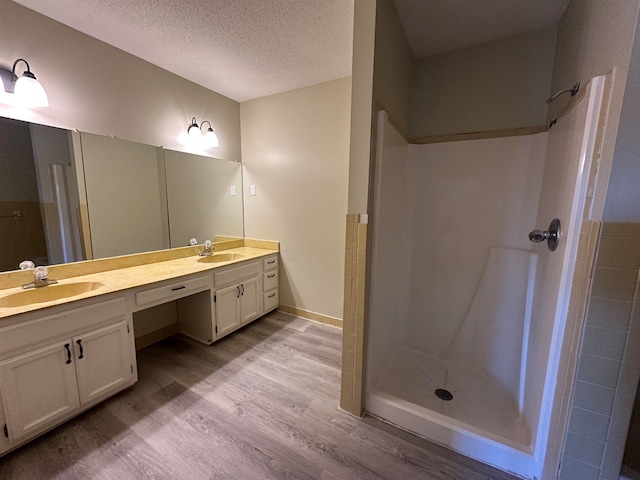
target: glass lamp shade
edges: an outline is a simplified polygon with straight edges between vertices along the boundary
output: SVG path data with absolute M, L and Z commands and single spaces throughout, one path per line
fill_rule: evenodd
M 187 132 L 190 139 L 195 139 L 202 137 L 202 133 L 194 118 L 193 117 L 192 123 L 189 127 Z
M 27 107 L 45 107 L 49 105 L 47 94 L 41 84 L 33 76 L 27 76 L 26 73 L 16 81 L 14 89 L 15 98 L 20 105 Z
M 207 147 L 216 148 L 214 147 L 219 147 L 219 140 L 216 134 L 210 126 L 204 136 L 204 139 Z

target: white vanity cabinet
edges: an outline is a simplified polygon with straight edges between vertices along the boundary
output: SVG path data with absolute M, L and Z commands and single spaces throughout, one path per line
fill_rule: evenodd
M 75 363 L 71 359 L 73 353 L 72 340 L 69 338 L 11 359 L 0 364 L 0 380 L 2 387 L 2 398 L 5 406 L 6 424 L 4 434 L 12 442 L 20 442 L 63 420 L 80 407 Z
M 20 313 L 2 315 L 0 325 L 0 456 L 60 424 L 114 394 L 134 384 L 138 379 L 135 348 L 134 315 L 139 326 L 151 327 L 150 334 L 159 331 L 165 336 L 168 325 L 173 335 L 178 332 L 209 345 L 278 306 L 278 253 L 258 254 L 250 249 L 248 258 L 238 261 L 209 268 L 190 268 L 188 262 L 200 259 L 176 259 L 176 266 L 161 263 L 156 272 L 161 279 L 151 282 L 149 272 L 122 288 L 123 275 L 117 274 L 113 280 L 117 288 L 94 297 L 66 298 L 59 304 L 43 304 Z M 173 323 L 152 329 L 167 320 Z M 168 268 L 176 268 L 176 273 L 167 274 Z M 103 273 L 105 284 L 109 275 L 108 271 Z
M 4 417 L 0 452 L 16 446 L 56 425 L 111 395 L 137 382 L 137 375 L 131 318 L 127 313 L 125 299 L 121 297 L 95 303 L 85 302 L 83 307 L 70 309 L 56 308 L 51 310 L 56 312 L 46 316 L 26 316 L 25 320 L 0 327 L 0 398 L 2 405 L 0 412 Z
M 136 290 L 133 296 L 135 303 L 132 308 L 134 313 L 162 304 L 175 301 L 177 310 L 178 324 L 178 332 L 206 344 L 211 344 L 215 340 L 214 329 L 215 322 L 213 313 L 211 292 L 213 288 L 212 273 L 207 273 L 181 277 L 177 282 L 175 279 L 155 284 L 151 287 L 144 287 Z
M 278 255 L 274 254 L 263 259 L 263 297 L 264 313 L 266 313 L 277 308 L 279 304 L 279 283 L 278 260 Z
M 217 339 L 225 335 L 256 318 L 261 315 L 260 288 L 261 265 L 258 261 L 244 262 L 238 266 L 222 269 L 214 274 L 214 281 L 216 289 L 214 298 L 216 315 L 216 327 Z
M 87 333 L 73 338 L 73 343 L 80 401 L 82 406 L 104 398 L 128 385 L 134 372 L 133 362 L 130 356 L 129 339 L 130 335 L 127 322 L 123 321 Z

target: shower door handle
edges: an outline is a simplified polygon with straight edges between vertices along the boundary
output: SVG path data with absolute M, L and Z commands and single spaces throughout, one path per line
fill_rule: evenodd
M 540 243 L 546 240 L 550 251 L 556 251 L 561 235 L 561 224 L 559 219 L 554 219 L 549 226 L 549 229 L 546 231 L 538 230 L 534 230 L 529 233 L 529 240 L 535 243 Z

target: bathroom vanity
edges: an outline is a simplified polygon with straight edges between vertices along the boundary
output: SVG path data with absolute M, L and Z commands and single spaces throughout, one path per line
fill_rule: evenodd
M 80 268 L 73 264 L 51 267 L 51 277 L 59 280 L 59 284 L 22 291 L 19 286 L 8 288 L 0 282 L 0 427 L 0 456 L 135 383 L 138 378 L 136 363 L 134 317 L 140 312 L 168 302 L 176 302 L 179 332 L 203 343 L 210 344 L 272 310 L 278 307 L 278 242 L 258 242 L 263 248 L 240 246 L 205 256 L 193 255 L 193 249 L 182 249 L 186 256 L 166 260 L 160 252 L 154 262 L 148 253 L 84 263 Z M 2 274 L 24 279 L 23 272 Z M 241 240 L 243 245 L 251 242 Z

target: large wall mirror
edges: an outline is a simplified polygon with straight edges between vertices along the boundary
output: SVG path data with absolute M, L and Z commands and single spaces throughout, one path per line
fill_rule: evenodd
M 15 270 L 22 259 L 31 259 L 41 266 L 184 246 L 194 237 L 201 243 L 208 239 L 244 236 L 241 163 L 174 151 L 120 139 L 50 127 L 0 117 L 0 271 Z

